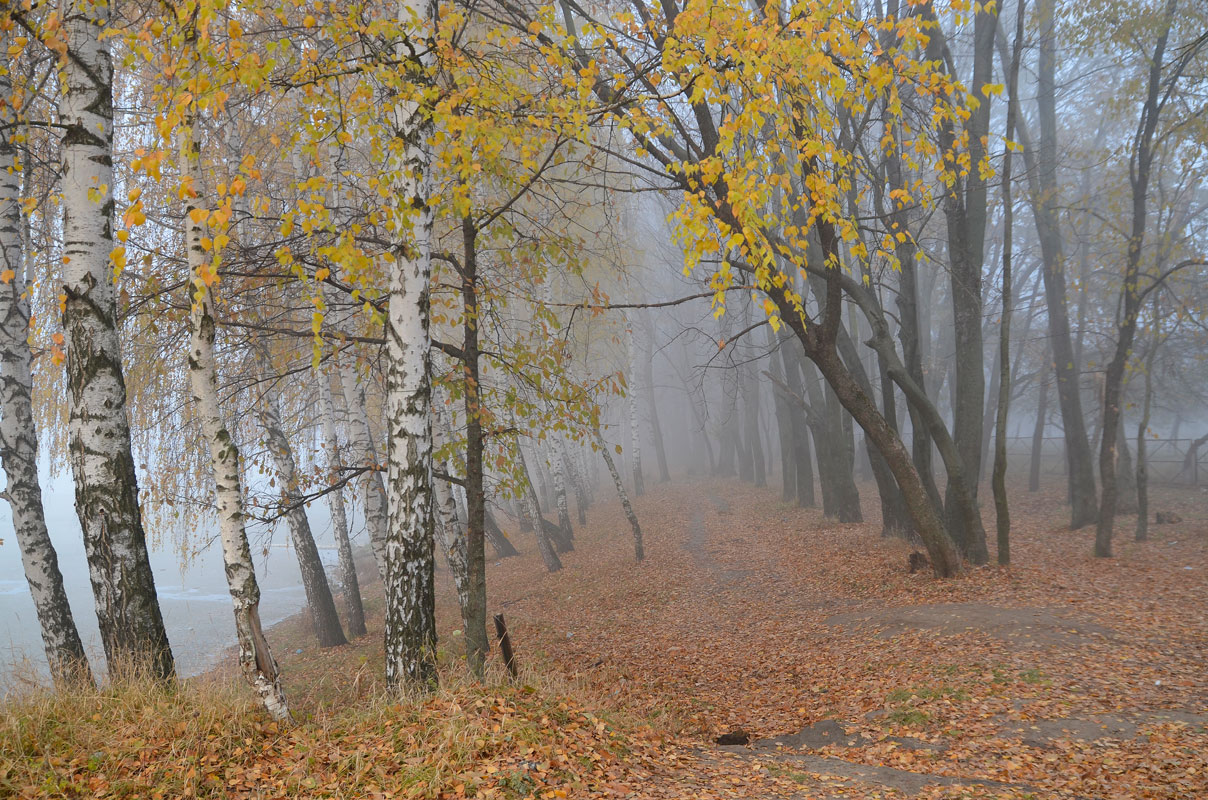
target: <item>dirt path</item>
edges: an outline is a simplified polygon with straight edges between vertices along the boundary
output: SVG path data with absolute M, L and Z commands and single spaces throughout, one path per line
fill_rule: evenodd
M 905 544 L 880 539 L 875 525 L 832 525 L 815 513 L 781 505 L 772 492 L 725 481 L 656 488 L 637 503 L 649 546 L 646 563 L 633 565 L 619 511 L 596 507 L 563 572 L 535 581 L 531 557 L 510 560 L 493 571 L 494 602 L 506 607 L 527 650 L 674 735 L 661 759 L 631 797 L 1026 797 L 1208 797 L 1208 680 L 1205 675 L 1208 546 L 1202 516 L 1146 545 L 1122 545 L 1120 558 L 1108 562 L 1089 559 L 1089 535 L 1059 531 L 1054 517 L 1026 507 L 1018 511 L 1014 570 L 984 569 L 949 583 L 907 574 Z M 713 738 L 736 729 L 750 734 L 752 746 L 719 749 Z

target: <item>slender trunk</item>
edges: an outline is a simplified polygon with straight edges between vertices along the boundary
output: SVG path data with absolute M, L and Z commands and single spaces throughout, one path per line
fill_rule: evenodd
M 635 559 L 640 562 L 644 560 L 644 547 L 641 529 L 613 459 L 599 429 L 595 428 L 594 432 L 597 444 L 614 483 L 619 498 L 632 529 L 634 539 Z
M 490 645 L 487 630 L 487 591 L 485 569 L 485 540 L 489 535 L 498 558 L 504 558 L 518 553 L 496 525 L 493 534 L 490 528 L 493 523 L 486 511 L 485 482 L 483 458 L 484 443 L 482 407 L 480 392 L 480 365 L 477 251 L 477 229 L 471 216 L 462 219 L 463 256 L 462 271 L 464 403 L 466 426 L 465 483 L 467 515 L 466 536 L 466 553 L 468 584 L 466 634 L 467 660 L 473 674 L 481 677 Z
M 112 217 L 114 207 L 112 75 L 111 57 L 100 36 L 109 24 L 109 5 L 82 0 L 68 1 L 61 23 L 69 54 L 63 61 L 60 118 L 63 129 L 61 152 L 63 223 L 62 318 L 65 335 L 68 398 L 69 458 L 75 482 L 76 508 L 82 529 L 102 641 L 111 672 L 128 663 L 166 681 L 175 675 L 175 666 L 156 595 L 142 521 L 126 405 L 127 400 L 117 327 L 114 279 L 116 259 L 124 258 L 124 249 L 114 247 Z
M 1023 141 L 1031 199 L 1043 264 L 1043 273 L 1050 343 L 1065 442 L 1071 506 L 1071 529 L 1077 529 L 1094 522 L 1097 517 L 1095 480 L 1079 385 L 1080 364 L 1075 355 L 1071 338 L 1062 236 L 1058 216 L 1060 196 L 1057 180 L 1057 124 L 1055 95 L 1056 79 L 1056 43 L 1055 0 L 1038 0 L 1037 11 L 1040 21 L 1037 103 L 1040 137 L 1034 158 L 1028 142 Z
M 1042 453 L 1047 414 L 1048 384 L 1048 367 L 1052 357 L 1046 357 L 1042 364 L 1038 377 L 1039 389 L 1037 403 L 1037 412 L 1033 434 L 1029 478 L 1029 492 L 1039 491 Z
M 186 204 L 187 252 L 192 280 L 189 284 L 190 316 L 190 339 L 187 363 L 197 416 L 209 448 L 224 566 L 233 606 L 238 645 L 238 660 L 244 676 L 271 717 L 277 720 L 288 720 L 290 716 L 279 669 L 263 631 L 259 611 L 260 593 L 246 533 L 242 494 L 240 453 L 224 422 L 219 397 L 216 359 L 214 354 L 215 328 L 212 288 L 216 278 L 209 256 L 202 247 L 203 223 L 192 218 L 193 200 Z M 199 186 L 197 171 L 201 144 L 194 139 L 184 143 L 184 173 L 194 177 L 194 185 Z M 196 137 L 196 126 L 191 124 L 186 127 Z
M 644 331 L 643 342 L 644 348 L 643 367 L 644 389 L 651 421 L 653 442 L 661 482 L 670 482 L 669 469 L 658 410 L 653 367 L 656 331 L 648 312 L 638 312 Z
M 7 480 L 4 495 L 10 506 L 13 527 L 38 620 L 51 675 L 57 685 L 64 688 L 93 683 L 91 670 L 68 601 L 56 553 L 48 532 L 38 474 L 38 435 L 32 409 L 32 354 L 30 346 L 30 306 L 26 291 L 24 255 L 25 221 L 21 212 L 21 198 L 12 129 L 17 119 L 11 102 L 0 104 L 0 295 L 0 457 Z M 12 98 L 13 89 L 8 72 L 0 75 L 0 97 Z M 9 34 L 0 28 L 0 53 L 8 52 Z
M 330 492 L 327 497 L 338 554 L 340 580 L 346 612 L 346 623 L 349 635 L 355 638 L 365 635 L 366 628 L 363 604 L 349 533 L 343 487 Z M 323 368 L 314 373 L 322 414 L 322 428 L 329 478 L 333 483 L 340 480 L 343 466 L 342 455 L 336 429 L 336 409 L 331 390 L 331 374 Z
M 296 464 L 291 446 L 282 426 L 278 399 L 274 389 L 268 388 L 261 399 L 258 410 L 267 448 L 273 461 L 280 494 L 280 503 L 287 521 L 298 562 L 315 634 L 321 647 L 339 646 L 347 643 L 341 626 L 322 562 L 315 543 L 305 508 L 305 502 L 299 487 Z M 265 354 L 259 353 L 266 375 L 269 361 Z
M 573 549 L 573 529 L 570 517 L 562 460 L 552 442 L 547 442 L 546 450 L 558 513 L 558 525 L 570 545 L 569 549 Z
M 1163 60 L 1170 29 L 1177 6 L 1177 0 L 1168 0 L 1149 69 L 1147 91 L 1130 164 L 1130 179 L 1132 194 L 1132 219 L 1122 291 L 1123 311 L 1117 333 L 1115 349 L 1104 376 L 1102 439 L 1099 458 L 1102 493 L 1094 552 L 1097 557 L 1111 557 L 1114 520 L 1119 498 L 1116 472 L 1117 442 L 1122 416 L 1121 402 L 1126 369 L 1136 331 L 1138 317 L 1143 298 L 1139 289 L 1142 255 L 1147 215 L 1148 188 L 1154 154 L 1154 142 L 1162 105 L 1159 98 L 1162 87 Z
M 520 555 L 518 551 L 507 538 L 490 512 L 484 510 L 484 530 L 485 538 L 489 539 L 498 559 Z
M 1117 485 L 1118 489 L 1117 514 L 1135 514 L 1137 509 L 1136 474 L 1125 426 L 1124 418 L 1122 414 L 1118 425 L 1117 438 L 1119 450 L 1117 468 Z
M 804 408 L 792 415 L 793 456 L 795 464 L 797 503 L 799 507 L 816 507 L 816 499 L 814 482 L 813 461 L 810 444 L 810 429 Z M 780 346 L 781 360 L 784 367 L 786 380 L 789 389 L 804 400 L 805 395 L 801 370 L 799 350 L 800 345 L 786 330 L 781 338 Z
M 545 525 L 536 491 L 531 478 L 520 443 L 516 442 L 517 465 L 521 475 L 524 508 L 530 523 L 534 530 L 540 555 L 548 572 L 554 572 L 561 570 L 563 566 Z
M 560 449 L 560 457 L 571 482 L 575 495 L 576 507 L 579 525 L 584 527 L 587 523 L 586 512 L 588 503 L 587 498 L 587 491 L 583 481 L 583 477 L 578 470 L 575 459 L 569 456 L 564 442 Z
M 901 492 L 884 460 L 870 439 L 864 435 L 865 448 L 877 487 L 882 513 L 882 536 L 908 535 L 910 529 L 909 518 Z M 838 351 L 848 370 L 866 396 L 875 397 L 874 388 L 860 360 L 854 342 L 841 325 L 838 330 Z M 889 405 L 881 411 L 883 417 L 895 433 L 892 393 L 892 383 L 886 381 L 882 389 L 888 388 L 888 392 L 882 391 L 883 399 L 887 398 Z
M 1002 316 L 1000 328 L 999 378 L 995 449 L 992 483 L 996 514 L 997 560 L 1000 565 L 1008 565 L 1010 561 L 1010 518 L 1006 484 L 1007 456 L 1006 442 L 1011 382 L 1010 337 L 1013 302 L 1012 293 L 1013 201 L 1011 187 L 1013 150 L 1007 146 L 1003 160 L 1002 192 L 1004 208 L 1002 268 Z M 1014 49 L 1008 77 L 1008 98 L 1016 97 L 1024 32 L 1025 0 L 1018 0 Z M 1011 142 L 1014 135 L 1016 107 L 1013 102 L 1008 105 L 1005 138 Z
M 371 547 L 381 580 L 385 583 L 386 545 L 388 518 L 385 488 L 382 477 L 381 466 L 373 440 L 367 412 L 364 390 L 359 384 L 354 370 L 349 365 L 341 365 L 339 371 L 347 415 L 350 445 L 355 461 L 347 465 L 365 470 L 357 480 L 360 485 L 365 519 Z
M 470 628 L 483 623 L 475 617 L 478 613 L 473 601 L 469 568 L 466 532 L 458 518 L 452 483 L 436 478 L 433 483 L 433 492 L 436 515 L 435 529 L 440 539 L 458 598 L 467 645 L 466 660 L 476 674 L 481 675 L 483 661 L 487 653 L 478 651 L 480 646 L 472 646 L 469 634 Z M 433 430 L 433 446 L 436 451 L 447 446 L 443 420 L 436 420 Z M 449 475 L 448 465 L 441 462 L 434 462 L 434 470 Z
M 630 323 L 627 327 L 627 341 L 630 371 L 630 383 L 628 395 L 629 422 L 631 437 L 630 461 L 632 470 L 635 495 L 641 497 L 644 493 L 644 484 L 641 455 L 640 413 L 638 399 L 641 390 L 638 377 L 640 372 L 638 349 L 635 340 L 636 334 Z
M 817 453 L 824 513 L 843 523 L 863 521 L 858 489 L 854 481 L 854 466 L 845 438 L 842 419 L 844 407 L 833 386 L 820 382 L 813 369 L 801 364 L 810 406 L 823 412 L 811 419 L 811 428 Z
M 1159 327 L 1160 323 L 1158 304 L 1155 298 L 1154 307 L 1155 330 L 1150 350 L 1146 359 L 1142 415 L 1138 424 L 1136 440 L 1137 453 L 1136 474 L 1137 506 L 1137 519 L 1135 533 L 1135 541 L 1145 541 L 1148 537 L 1148 523 L 1149 509 L 1148 496 L 1147 437 L 1151 416 L 1151 409 L 1153 390 L 1152 372 L 1157 351 L 1161 340 Z
M 796 484 L 797 480 L 792 421 L 793 409 L 790 401 L 780 386 L 785 384 L 785 378 L 782 355 L 777 353 L 777 345 L 770 327 L 765 329 L 767 350 L 770 354 L 769 367 L 774 386 L 773 395 L 780 449 L 782 486 L 782 502 L 789 503 L 796 498 L 797 488 Z

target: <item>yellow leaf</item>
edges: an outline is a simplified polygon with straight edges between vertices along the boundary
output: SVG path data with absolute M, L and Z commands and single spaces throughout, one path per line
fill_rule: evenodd
M 2 272 L 0 272 L 0 282 L 7 284 L 11 282 L 15 278 L 15 274 L 14 270 L 10 269 L 6 269 Z

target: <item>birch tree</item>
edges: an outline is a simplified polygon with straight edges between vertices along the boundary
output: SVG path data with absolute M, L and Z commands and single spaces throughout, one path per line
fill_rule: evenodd
M 30 307 L 25 278 L 24 247 L 24 217 L 21 211 L 21 173 L 12 136 L 18 122 L 15 91 L 8 64 L 0 61 L 0 457 L 7 480 L 4 496 L 10 506 L 13 526 L 34 605 L 52 678 L 61 686 L 92 682 L 91 671 L 67 598 L 57 556 L 47 528 L 38 473 L 38 434 L 32 409 L 32 354 L 30 346 Z M 0 16 L 0 59 L 9 51 L 9 21 Z
M 188 367 L 196 414 L 209 449 L 223 560 L 228 586 L 233 603 L 240 669 L 267 711 L 273 719 L 284 720 L 290 716 L 279 669 L 263 631 L 259 611 L 260 593 L 246 533 L 240 452 L 225 423 L 219 397 L 215 345 L 214 289 L 218 276 L 218 256 L 211 259 L 202 245 L 208 210 L 190 198 L 185 207 L 186 246 L 190 277 L 187 284 L 190 301 Z M 200 144 L 196 124 L 189 124 L 182 142 L 182 175 L 188 186 L 199 187 Z
M 113 95 L 111 55 L 101 38 L 109 22 L 109 5 L 91 0 L 72 0 L 65 5 L 62 26 L 67 51 L 62 63 L 63 91 L 60 104 L 63 225 L 63 262 L 60 291 L 65 342 L 68 395 L 69 460 L 74 478 L 76 510 L 81 524 L 102 641 L 111 671 L 128 663 L 163 680 L 174 676 L 175 667 L 157 598 L 145 540 L 126 404 L 126 390 L 116 318 L 114 275 L 125 263 L 125 252 L 113 239 Z
M 343 489 L 339 487 L 329 492 L 327 496 L 338 553 L 340 582 L 342 586 L 348 632 L 353 638 L 363 636 L 366 632 L 364 609 L 350 538 Z M 336 428 L 336 409 L 331 389 L 331 374 L 327 369 L 321 368 L 313 372 L 320 402 L 321 424 L 330 482 L 335 484 L 342 479 L 342 452 Z
M 430 0 L 403 0 L 398 7 L 399 22 L 411 19 L 420 26 L 399 39 L 394 48 L 398 64 L 416 83 L 410 97 L 401 96 L 397 86 L 390 111 L 394 135 L 391 144 L 392 224 L 395 243 L 390 265 L 386 327 L 387 506 L 389 510 L 384 571 L 386 680 L 389 687 L 424 686 L 435 683 L 435 620 L 432 486 L 431 396 L 429 294 L 430 289 L 432 212 L 430 205 L 432 119 L 424 92 L 431 86 L 427 77 L 433 58 L 431 48 L 438 7 Z
M 280 505 L 288 525 L 298 562 L 315 633 L 321 648 L 339 646 L 347 642 L 341 626 L 324 568 L 317 549 L 306 512 L 304 499 L 300 491 L 296 464 L 291 445 L 282 425 L 278 395 L 271 384 L 277 378 L 268 369 L 269 359 L 263 350 L 258 350 L 262 371 L 270 376 L 270 386 L 264 391 L 257 408 L 267 447 L 277 474 L 275 479 L 279 483 Z

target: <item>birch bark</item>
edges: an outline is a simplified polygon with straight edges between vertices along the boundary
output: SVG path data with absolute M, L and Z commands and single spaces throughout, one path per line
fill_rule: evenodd
M 365 517 L 372 550 L 381 580 L 385 584 L 386 544 L 386 535 L 388 524 L 385 488 L 367 414 L 364 390 L 358 383 L 355 372 L 345 364 L 339 368 L 346 410 L 350 445 L 358 463 L 349 465 L 367 470 L 358 478 L 362 492 Z
M 309 523 L 304 501 L 298 488 L 297 470 L 292 448 L 281 423 L 278 397 L 271 386 L 264 393 L 258 406 L 258 412 L 265 437 L 265 441 L 277 474 L 280 496 L 297 558 L 316 636 L 320 647 L 332 647 L 347 644 L 339 619 L 327 579 Z M 267 368 L 267 357 L 262 351 L 259 356 Z
M 260 593 L 244 524 L 240 453 L 223 419 L 217 385 L 217 368 L 214 350 L 215 336 L 212 284 L 216 276 L 201 245 L 203 223 L 193 220 L 190 213 L 197 206 L 190 200 L 186 206 L 186 244 L 191 280 L 188 286 L 190 305 L 190 336 L 187 364 L 198 419 L 209 447 L 224 566 L 233 606 L 241 670 L 267 712 L 276 720 L 289 720 L 290 714 L 282 685 L 280 672 L 262 628 L 259 612 Z M 184 145 L 183 172 L 195 177 L 199 156 L 199 145 L 195 138 Z
M 38 472 L 38 434 L 32 413 L 32 356 L 29 340 L 30 307 L 24 277 L 25 223 L 20 206 L 21 196 L 16 151 L 9 131 L 14 130 L 18 119 L 12 103 L 0 99 L 0 458 L 7 480 L 4 496 L 10 506 L 13 526 L 38 620 L 52 677 L 59 686 L 92 683 L 91 670 L 69 606 L 56 554 L 47 529 Z M 14 97 L 9 72 L 0 73 L 0 98 Z M 8 51 L 10 36 L 0 28 L 0 54 Z
M 433 538 L 430 339 L 429 321 L 430 243 L 433 217 L 430 205 L 432 120 L 422 104 L 410 99 L 395 99 L 392 110 L 395 142 L 401 147 L 392 167 L 393 209 L 396 243 L 390 274 L 387 319 L 386 411 L 388 436 L 387 471 L 388 525 L 385 540 L 385 653 L 387 686 L 430 685 L 436 681 L 435 656 L 434 542 Z M 425 29 L 399 42 L 395 53 L 423 88 L 432 59 L 429 35 L 438 11 L 432 0 L 405 0 L 397 6 L 400 26 L 415 18 Z
M 69 55 L 62 63 L 63 94 L 60 103 L 63 224 L 62 316 L 66 342 L 70 462 L 75 483 L 76 508 L 81 524 L 101 635 L 110 671 L 128 664 L 164 680 L 174 677 L 175 666 L 156 595 L 141 516 L 126 404 L 127 400 L 117 327 L 112 250 L 113 181 L 112 158 L 113 113 L 111 56 L 100 38 L 109 21 L 109 5 L 88 0 L 70 0 L 65 5 L 62 25 Z
M 342 487 L 331 492 L 327 496 L 338 553 L 340 581 L 342 585 L 348 631 L 352 637 L 360 637 L 366 633 L 363 603 L 350 539 L 343 491 Z M 341 449 L 336 428 L 336 409 L 330 385 L 332 376 L 328 370 L 321 368 L 314 373 L 321 407 L 322 429 L 330 481 L 340 481 L 343 466 Z
M 613 481 L 627 518 L 630 522 L 634 539 L 635 557 L 638 562 L 644 560 L 644 543 L 640 526 L 612 457 L 598 427 L 594 433 L 599 448 Z

